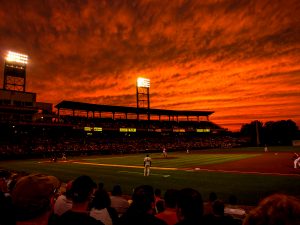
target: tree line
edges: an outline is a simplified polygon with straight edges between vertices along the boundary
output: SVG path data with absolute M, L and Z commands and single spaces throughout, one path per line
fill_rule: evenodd
M 290 120 L 270 121 L 264 123 L 260 121 L 256 120 L 251 122 L 252 123 L 242 125 L 240 132 L 240 136 L 248 138 L 250 144 L 254 146 L 269 145 L 292 145 L 292 141 L 295 140 L 300 139 L 300 132 L 295 122 L 289 119 Z

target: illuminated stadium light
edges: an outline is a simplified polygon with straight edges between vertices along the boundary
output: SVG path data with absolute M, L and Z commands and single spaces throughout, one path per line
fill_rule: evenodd
M 150 86 L 150 79 L 144 78 L 139 77 L 137 80 L 137 85 L 138 87 L 142 87 L 149 88 Z
M 23 64 L 27 64 L 28 62 L 28 56 L 23 54 L 18 53 L 10 51 L 9 51 L 6 58 L 6 61 L 13 62 L 15 62 Z

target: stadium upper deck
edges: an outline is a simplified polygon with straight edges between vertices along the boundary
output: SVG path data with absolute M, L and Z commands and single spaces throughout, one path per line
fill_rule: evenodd
M 113 120 L 116 113 L 120 113 L 124 115 L 127 120 L 128 114 L 134 114 L 147 115 L 149 110 L 145 108 L 127 107 L 123 106 L 119 106 L 103 105 L 86 103 L 70 101 L 63 101 L 55 106 L 58 110 L 58 114 L 60 115 L 61 110 L 72 110 L 73 115 L 75 115 L 75 112 L 82 111 L 86 112 L 88 116 L 88 112 L 97 113 L 111 113 Z M 159 117 L 159 121 L 161 116 L 166 116 L 170 119 L 174 120 L 175 116 L 177 123 L 181 118 L 185 118 L 185 120 L 189 120 L 189 118 L 197 118 L 198 122 L 200 118 L 205 117 L 208 122 L 209 116 L 215 112 L 213 111 L 190 111 L 176 110 L 154 109 L 149 109 L 150 115 Z

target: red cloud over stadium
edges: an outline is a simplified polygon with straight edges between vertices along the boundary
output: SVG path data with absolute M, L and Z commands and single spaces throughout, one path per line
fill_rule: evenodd
M 27 73 L 27 91 L 38 93 L 38 101 L 44 101 L 56 104 L 62 100 L 70 100 L 94 103 L 128 106 L 135 106 L 135 84 L 137 76 L 144 76 L 151 79 L 151 107 L 164 109 L 215 110 L 211 120 L 232 130 L 240 129 L 241 124 L 256 120 L 267 121 L 271 120 L 292 119 L 300 126 L 300 15 L 300 4 L 299 0 L 271 1 L 264 0 L 248 1 L 213 1 L 181 0 L 159 1 L 139 0 L 111 1 L 107 0 L 97 1 L 41 1 L 37 0 L 27 1 L 10 0 L 1 2 L 0 15 L 0 50 L 4 58 L 7 49 L 28 54 L 29 58 Z M 4 65 L 0 63 L 2 72 Z

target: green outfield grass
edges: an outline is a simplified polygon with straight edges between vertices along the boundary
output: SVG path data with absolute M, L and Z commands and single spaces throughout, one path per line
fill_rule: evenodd
M 257 156 L 259 154 L 217 154 L 219 153 L 213 154 L 197 154 L 175 153 L 169 153 L 167 160 L 161 156 L 163 155 L 159 153 L 149 154 L 153 160 L 152 166 L 158 167 L 169 168 L 185 168 L 210 164 L 222 163 L 232 161 L 253 157 Z M 139 166 L 143 166 L 143 159 L 145 156 L 145 154 L 141 155 L 140 154 L 136 155 L 128 155 L 125 157 L 115 156 L 117 157 L 103 157 L 83 158 L 80 160 L 87 162 L 94 163 L 113 164 L 130 165 Z
M 75 178 L 80 175 L 85 174 L 90 176 L 97 182 L 104 182 L 106 190 L 111 190 L 114 184 L 121 184 L 123 192 L 130 195 L 134 187 L 143 184 L 149 184 L 156 188 L 160 188 L 163 192 L 169 188 L 175 188 L 180 189 L 184 187 L 191 187 L 200 191 L 205 201 L 211 191 L 216 192 L 219 197 L 226 200 L 230 194 L 236 194 L 240 200 L 241 204 L 254 205 L 263 197 L 271 193 L 278 192 L 287 193 L 293 195 L 299 195 L 300 185 L 300 176 L 281 176 L 250 174 L 240 174 L 211 172 L 195 170 L 190 169 L 193 167 L 197 167 L 201 168 L 201 165 L 215 164 L 244 159 L 251 157 L 256 157 L 263 153 L 260 148 L 252 149 L 245 153 L 240 153 L 236 150 L 226 153 L 211 151 L 207 154 L 199 154 L 169 153 L 169 159 L 163 159 L 161 154 L 151 154 L 153 161 L 153 166 L 150 177 L 143 177 L 143 159 L 146 154 L 106 156 L 97 156 L 70 158 L 76 162 L 65 162 L 54 163 L 46 162 L 46 159 L 2 161 L 0 167 L 12 170 L 21 171 L 32 173 L 36 172 L 53 175 L 65 182 Z M 276 151 L 280 151 L 279 147 Z M 207 153 L 207 151 L 202 152 Z

